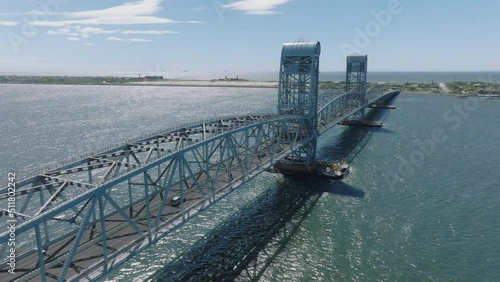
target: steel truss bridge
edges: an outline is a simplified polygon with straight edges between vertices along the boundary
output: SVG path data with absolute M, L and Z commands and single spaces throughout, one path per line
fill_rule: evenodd
M 384 93 L 381 85 L 366 89 L 367 56 L 350 56 L 347 60 L 346 92 L 342 95 L 318 94 L 320 42 L 285 43 L 282 50 L 277 115 L 259 115 L 210 119 L 157 133 L 87 157 L 75 162 L 39 174 L 16 183 L 15 191 L 9 187 L 0 188 L 0 237 L 1 281 L 78 281 L 95 280 L 107 274 L 193 217 L 201 211 L 284 158 L 299 160 L 309 165 L 315 160 L 317 136 L 346 119 L 363 118 L 365 108 L 374 103 L 381 104 L 395 97 L 399 92 Z M 15 222 L 15 274 L 7 272 L 12 268 L 11 244 L 13 235 L 7 228 Z M 170 202 L 174 196 L 180 196 L 180 205 L 172 206 Z M 13 197 L 16 205 L 10 204 Z

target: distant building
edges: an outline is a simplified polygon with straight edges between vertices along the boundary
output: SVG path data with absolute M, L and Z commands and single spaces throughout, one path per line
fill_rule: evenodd
M 500 90 L 480 90 L 479 89 L 478 94 L 486 95 L 484 94 L 496 95 L 500 95 Z
M 153 75 L 155 76 L 145 76 L 145 79 L 148 80 L 160 80 L 164 79 L 163 76 L 159 76 Z
M 236 78 L 228 78 L 226 75 L 225 78 L 214 79 L 211 81 L 234 81 L 245 82 L 249 81 L 245 79 L 240 79 L 239 76 L 236 76 Z

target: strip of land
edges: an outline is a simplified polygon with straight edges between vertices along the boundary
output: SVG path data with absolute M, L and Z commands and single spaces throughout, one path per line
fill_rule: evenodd
M 150 81 L 130 82 L 130 84 L 138 85 L 159 86 L 173 86 L 196 87 L 233 87 L 256 88 L 278 88 L 278 82 L 274 81 L 241 81 L 233 80 L 235 81 L 225 80 L 157 80 L 155 81 Z
M 206 80 L 199 80 L 165 79 L 156 76 L 143 78 L 131 77 L 91 77 L 83 76 L 79 77 L 65 76 L 0 76 L 0 84 L 45 84 L 68 85 L 115 85 L 138 86 L 165 86 L 188 87 L 231 87 L 254 88 L 278 88 L 278 81 L 253 81 L 237 78 L 230 78 Z M 399 90 L 403 93 L 444 94 L 461 95 L 491 95 L 496 96 L 500 95 L 500 83 L 488 82 L 466 82 L 457 81 L 453 82 L 432 82 L 428 83 L 406 82 L 369 82 L 367 87 L 369 88 L 375 85 L 383 85 L 386 91 Z M 345 81 L 321 81 L 319 85 L 320 89 L 341 92 L 345 89 Z

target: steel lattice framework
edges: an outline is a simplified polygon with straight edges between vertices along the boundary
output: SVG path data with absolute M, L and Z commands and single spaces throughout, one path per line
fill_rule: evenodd
M 16 212 L 6 209 L 11 194 L 7 187 L 0 188 L 0 229 L 7 230 L 7 219 L 16 219 L 16 276 L 6 272 L 8 259 L 1 261 L 0 280 L 75 281 L 94 280 L 108 273 L 145 248 L 158 240 L 233 190 L 285 157 L 300 158 L 308 162 L 315 155 L 317 135 L 368 105 L 360 102 L 358 92 L 352 91 L 326 102 L 318 110 L 318 73 L 320 46 L 318 42 L 285 44 L 282 55 L 278 115 L 265 116 L 261 115 L 220 118 L 194 123 L 141 138 L 18 182 L 14 195 L 16 199 Z M 395 94 L 382 92 L 381 86 L 369 90 L 366 95 L 369 104 Z M 8 255 L 10 232 L 2 232 L 0 236 L 0 254 L 2 259 Z M 176 196 L 180 197 L 180 206 L 172 206 L 168 203 Z
M 383 86 L 377 85 L 370 88 L 365 95 L 368 103 L 362 103 L 359 98 L 360 94 L 354 89 L 349 92 L 335 98 L 330 102 L 318 109 L 318 131 L 320 134 L 324 132 L 342 121 L 347 119 L 355 114 L 366 108 L 366 106 L 381 100 L 394 97 L 398 92 L 393 92 L 383 93 Z
M 16 193 L 17 202 L 23 204 L 16 214 L 18 221 L 17 240 L 24 243 L 18 247 L 17 268 L 25 270 L 23 279 L 51 277 L 82 279 L 92 279 L 121 263 L 123 259 L 156 241 L 171 230 L 277 161 L 312 140 L 305 130 L 306 118 L 295 116 L 256 116 L 208 121 L 166 132 L 127 144 L 55 170 L 50 171 L 19 183 Z M 179 207 L 172 207 L 166 204 L 174 195 L 183 198 Z M 7 237 L 2 233 L 2 254 L 6 253 Z M 0 193 L 2 204 L 6 204 L 7 192 L 4 188 Z M 9 211 L 3 210 L 4 217 Z M 91 272 L 99 268 L 97 273 Z
M 366 96 L 367 84 L 367 67 L 368 59 L 367 55 L 352 55 L 346 57 L 346 78 L 345 91 L 348 92 L 352 91 L 358 94 L 360 104 L 368 103 L 368 100 Z M 364 119 L 365 113 L 364 108 L 355 114 L 357 119 Z
M 351 56 L 347 56 L 346 63 L 346 78 L 345 91 L 348 92 L 352 90 L 356 91 L 358 93 L 362 94 L 366 93 L 367 81 L 367 55 L 353 55 Z
M 319 75 L 319 59 L 321 51 L 321 46 L 319 42 L 300 42 L 296 43 L 285 43 L 282 50 L 279 83 L 278 106 L 278 114 L 291 114 L 303 116 L 307 118 L 307 134 L 310 136 L 317 136 L 318 79 Z M 316 139 L 297 151 L 290 158 L 303 162 L 308 165 L 313 164 L 316 154 Z

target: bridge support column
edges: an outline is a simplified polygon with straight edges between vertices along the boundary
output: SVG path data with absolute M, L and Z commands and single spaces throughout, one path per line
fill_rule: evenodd
M 304 116 L 307 119 L 305 129 L 298 126 L 290 130 L 301 130 L 301 135 L 312 138 L 310 142 L 301 148 L 294 151 L 291 156 L 292 160 L 303 162 L 309 166 L 314 162 L 316 154 L 317 126 L 318 83 L 319 77 L 319 60 L 321 49 L 319 42 L 298 42 L 294 43 L 285 43 L 282 50 L 279 83 L 278 112 L 283 115 L 287 114 Z
M 353 91 L 358 94 L 359 99 L 358 101 L 359 105 L 363 105 L 367 104 L 367 55 L 353 55 L 347 57 L 346 63 L 346 79 L 345 90 L 346 92 Z M 356 113 L 354 117 L 361 120 L 365 118 L 365 108 Z

